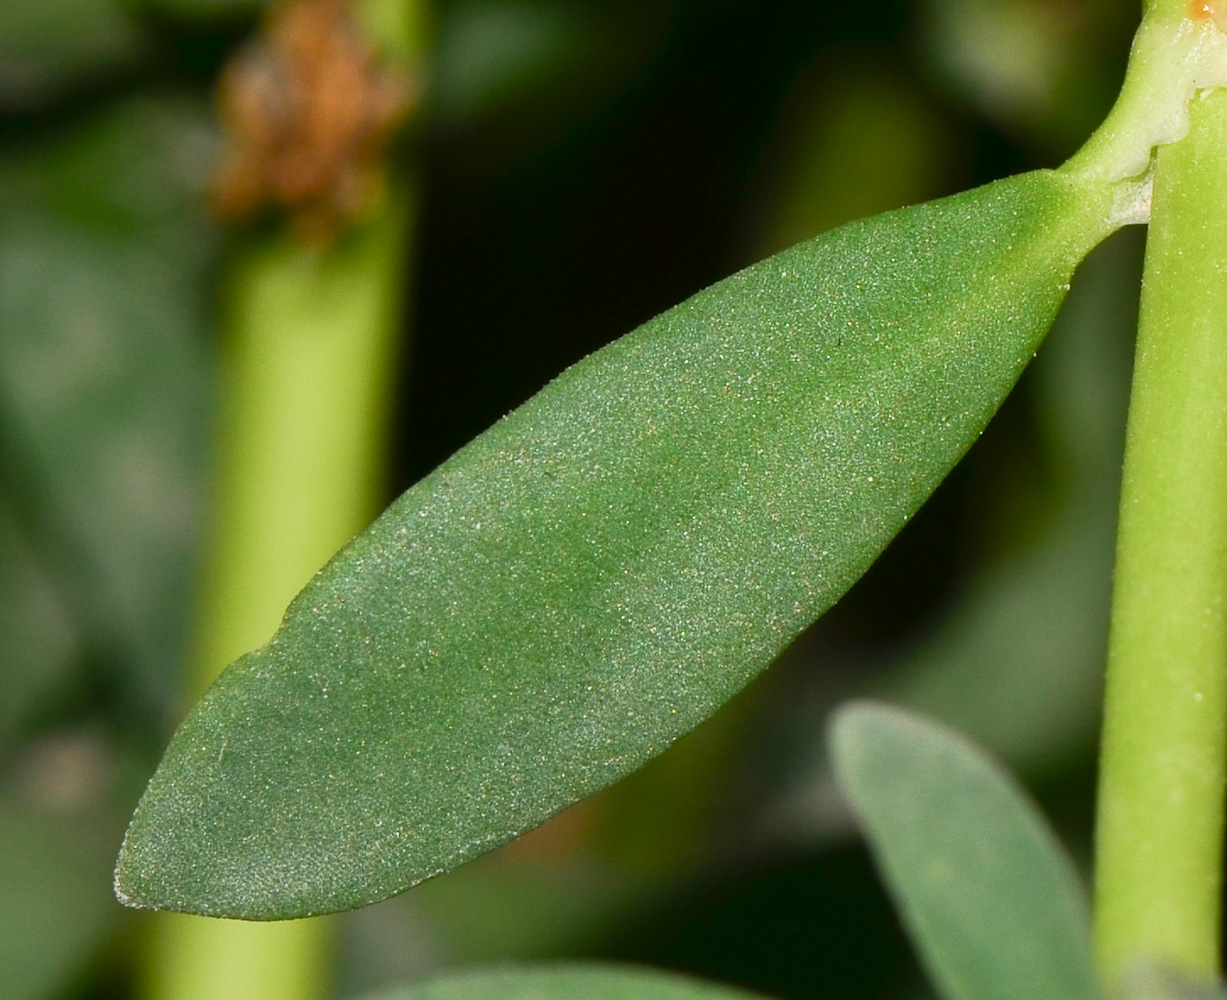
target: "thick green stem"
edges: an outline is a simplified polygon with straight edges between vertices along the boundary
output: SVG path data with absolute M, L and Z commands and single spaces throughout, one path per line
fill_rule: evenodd
M 1137 960 L 1155 961 L 1202 979 L 1216 977 L 1219 969 L 1224 790 L 1227 763 L 1227 92 L 1217 91 L 1193 100 L 1189 136 L 1158 150 L 1124 472 L 1106 696 L 1096 853 L 1096 945 L 1101 969 L 1109 986 Z

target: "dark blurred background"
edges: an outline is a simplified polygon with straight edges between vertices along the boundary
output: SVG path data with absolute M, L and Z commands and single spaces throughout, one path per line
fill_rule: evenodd
M 435 5 L 423 102 L 394 155 L 417 174 L 423 213 L 416 234 L 387 495 L 389 500 L 575 360 L 735 269 L 844 221 L 1063 161 L 1091 133 L 1116 93 L 1138 11 L 1106 0 L 892 0 L 872 5 L 799 0 L 449 0 Z M 184 659 L 208 487 L 208 446 L 218 373 L 215 322 L 229 250 L 241 238 L 209 219 L 203 194 L 219 141 L 212 96 L 221 67 L 258 27 L 262 6 L 249 0 L 1 0 L 0 5 L 0 1000 L 135 997 L 144 918 L 112 901 L 109 872 L 125 822 L 184 702 Z M 979 444 L 854 591 L 738 700 L 639 774 L 504 850 L 392 900 L 339 918 L 333 994 L 344 997 L 462 963 L 521 958 L 600 957 L 679 968 L 796 1000 L 924 997 L 926 989 L 827 774 L 820 727 L 832 704 L 857 693 L 884 697 L 933 713 L 969 732 L 1024 774 L 1080 857 L 1086 857 L 1114 515 L 1142 240 L 1133 230 L 1114 238 L 1085 264 L 1050 342 Z

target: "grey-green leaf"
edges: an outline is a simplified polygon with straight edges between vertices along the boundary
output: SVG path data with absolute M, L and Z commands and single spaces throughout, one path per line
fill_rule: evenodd
M 640 766 L 738 691 L 860 576 L 976 438 L 1039 345 L 1079 260 L 1111 229 L 1112 189 L 1046 170 L 843 227 L 747 269 L 691 298 L 569 370 L 411 489 L 329 563 L 294 602 L 272 643 L 234 663 L 180 728 L 134 816 L 119 863 L 116 890 L 130 904 L 253 918 L 281 918 L 348 908 L 378 900 L 493 848 Z
M 946 1000 L 1097 1000 L 1099 995 L 1090 946 L 1089 919 L 1082 887 L 1070 860 L 1040 814 L 1011 776 L 959 734 L 907 712 L 873 703 L 853 703 L 839 711 L 829 731 L 835 767 L 841 785 L 859 816 L 879 866 L 932 980 Z
M 553 966 L 492 969 L 451 975 L 369 997 L 365 1000 L 579 1000 L 745 1000 L 753 1000 L 757 995 L 729 987 L 687 978 L 679 975 L 632 967 L 573 964 Z

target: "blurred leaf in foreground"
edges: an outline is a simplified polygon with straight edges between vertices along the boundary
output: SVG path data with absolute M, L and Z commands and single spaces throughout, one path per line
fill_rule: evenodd
M 707 983 L 677 975 L 635 968 L 578 964 L 553 967 L 508 968 L 457 974 L 365 998 L 369 1000 L 575 1000 L 582 997 L 586 1000 L 753 1000 L 754 994 L 722 985 Z
M 1098 1000 L 1099 994 L 1090 945 L 1090 921 L 1084 891 L 1070 861 L 1043 818 L 1011 776 L 963 738 L 924 719 L 884 705 L 861 702 L 846 706 L 835 716 L 830 729 L 833 757 L 841 786 L 862 821 L 865 834 L 933 983 L 947 1000 Z

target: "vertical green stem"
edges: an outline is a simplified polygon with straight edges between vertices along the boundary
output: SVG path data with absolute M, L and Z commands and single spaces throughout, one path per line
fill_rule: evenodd
M 221 415 L 215 464 L 212 536 L 201 603 L 193 694 L 198 694 L 236 657 L 270 638 L 286 606 L 319 567 L 378 511 L 381 494 L 387 406 L 404 306 L 402 294 L 413 218 L 413 185 L 404 175 L 394 176 L 362 222 L 325 250 L 304 247 L 288 232 L 253 242 L 233 259 L 223 291 L 223 358 Z M 144 994 L 150 1000 L 318 1000 L 330 993 L 332 920 L 323 918 L 263 924 L 160 913 L 153 929 Z M 358 0 L 357 6 L 369 34 L 388 59 L 414 70 L 423 47 L 422 0 Z
M 1137 959 L 1156 961 L 1203 980 L 1217 976 L 1219 969 L 1224 791 L 1227 774 L 1227 92 L 1218 91 L 1192 101 L 1190 135 L 1158 151 L 1125 460 L 1106 696 L 1096 853 L 1096 944 L 1101 970 L 1110 986 Z

